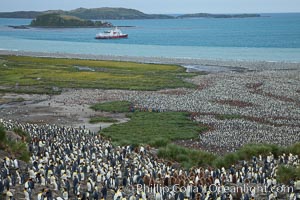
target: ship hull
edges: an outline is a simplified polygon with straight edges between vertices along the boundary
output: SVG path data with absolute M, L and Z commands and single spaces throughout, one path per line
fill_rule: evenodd
M 128 34 L 123 34 L 125 35 L 111 36 L 96 36 L 95 39 L 117 39 L 124 38 L 128 38 Z

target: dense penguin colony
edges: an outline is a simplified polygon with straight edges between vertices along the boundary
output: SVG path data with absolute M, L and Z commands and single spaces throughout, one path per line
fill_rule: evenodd
M 6 199 L 65 199 L 126 199 L 130 200 L 143 199 L 153 199 L 157 200 L 168 199 L 230 199 L 237 198 L 245 200 L 253 198 L 258 199 L 293 198 L 295 194 L 295 182 L 291 181 L 289 185 L 282 185 L 276 181 L 276 172 L 279 164 L 290 166 L 298 166 L 300 162 L 298 155 L 282 155 L 276 158 L 271 154 L 265 157 L 259 155 L 248 161 L 244 161 L 238 165 L 233 165 L 229 168 L 209 168 L 196 167 L 189 169 L 183 169 L 171 163 L 159 159 L 146 147 L 132 148 L 131 146 L 117 147 L 112 146 L 111 142 L 92 132 L 83 128 L 79 129 L 49 125 L 43 125 L 25 124 L 1 120 L 8 131 L 16 127 L 21 128 L 30 134 L 31 141 L 28 145 L 31 155 L 29 164 L 22 166 L 16 158 L 6 157 L 1 164 L 1 171 L 0 192 L 6 195 Z M 20 188 L 24 191 L 19 192 Z

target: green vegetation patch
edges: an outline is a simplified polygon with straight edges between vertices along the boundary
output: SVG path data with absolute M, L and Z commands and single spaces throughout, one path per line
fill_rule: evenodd
M 30 154 L 26 145 L 24 142 L 18 142 L 11 140 L 9 140 L 6 134 L 6 130 L 4 128 L 2 124 L 0 124 L 0 149 L 5 151 L 14 156 L 18 159 L 28 162 L 30 157 Z M 29 138 L 28 134 L 27 134 L 19 129 L 14 129 L 18 132 L 14 132 L 19 135 L 19 133 L 21 137 L 25 137 L 27 139 Z
M 0 141 L 1 143 L 5 141 L 6 139 L 6 133 L 4 127 L 3 128 L 2 124 L 0 124 Z
M 193 77 L 195 74 L 186 73 L 184 68 L 179 66 L 173 65 L 147 64 L 128 62 L 105 61 L 70 59 L 42 58 L 36 57 L 10 56 L 2 56 L 0 59 L 0 82 L 0 86 L 3 86 L 3 92 L 45 93 L 59 93 L 62 88 L 87 88 L 110 89 L 148 90 L 157 90 L 167 88 L 190 87 L 194 87 L 194 85 L 184 81 L 184 78 Z M 81 66 L 85 70 L 80 70 Z
M 295 147 L 291 150 L 292 146 L 286 149 L 285 148 L 270 144 L 249 144 L 245 145 L 235 152 L 224 154 L 226 155 L 219 156 L 203 151 L 190 149 L 173 144 L 169 144 L 165 146 L 160 148 L 159 147 L 158 155 L 163 158 L 179 162 L 185 167 L 198 166 L 211 166 L 219 168 L 224 167 L 229 167 L 233 164 L 235 164 L 242 160 L 249 160 L 253 158 L 253 156 L 257 156 L 261 155 L 265 156 L 271 153 L 276 157 L 285 152 L 295 152 Z M 297 145 L 296 146 L 300 145 L 300 143 Z
M 129 112 L 130 104 L 131 106 L 130 102 L 124 101 L 112 101 L 114 102 L 109 102 L 94 104 L 96 105 L 91 106 L 91 110 L 92 109 L 96 111 L 102 111 L 107 112 L 120 113 Z
M 295 155 L 299 155 L 300 157 L 300 142 L 299 142 L 297 143 L 296 143 L 292 145 L 287 147 L 285 151 L 285 152 L 294 154 Z
M 92 117 L 89 122 L 90 123 L 94 124 L 97 123 L 101 122 L 108 123 L 115 123 L 119 121 L 112 118 L 108 117 L 99 116 L 97 117 Z
M 268 144 L 248 144 L 246 145 L 245 145 L 235 152 L 231 153 L 228 153 L 221 157 L 219 157 L 214 161 L 213 165 L 219 168 L 224 167 L 228 167 L 231 165 L 236 163 L 241 160 L 249 160 L 253 158 L 253 156 L 257 156 L 261 155 L 265 156 L 271 153 L 276 157 L 278 156 L 282 153 L 286 151 L 286 149 L 282 147 L 276 146 L 278 145 Z
M 29 134 L 25 132 L 20 128 L 14 128 L 13 131 L 17 134 L 23 138 L 23 140 L 29 143 L 31 139 Z
M 291 180 L 300 180 L 300 169 L 299 167 L 291 166 L 281 166 L 283 165 L 279 166 L 277 173 L 277 180 L 281 183 L 283 183 L 289 185 Z
M 130 119 L 127 123 L 115 124 L 103 130 L 102 134 L 112 139 L 113 143 L 119 145 L 143 145 L 148 144 L 152 146 L 157 147 L 163 146 L 169 143 L 174 140 L 187 139 L 192 139 L 197 138 L 200 132 L 205 130 L 208 128 L 205 126 L 201 126 L 197 123 L 189 120 L 189 114 L 184 112 L 164 112 L 160 113 L 152 112 L 134 112 L 127 115 Z
M 160 148 L 159 147 L 158 156 L 165 159 L 179 162 L 184 167 L 188 169 L 194 166 L 212 166 L 213 162 L 216 158 L 217 156 L 211 153 L 210 153 L 203 151 L 196 150 L 190 149 L 173 144 L 169 144 L 165 146 Z

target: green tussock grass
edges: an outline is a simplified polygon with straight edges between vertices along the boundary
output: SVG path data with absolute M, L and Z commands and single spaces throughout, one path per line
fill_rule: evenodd
M 295 166 L 284 166 L 282 165 L 278 167 L 277 176 L 277 180 L 281 183 L 283 183 L 289 185 L 291 180 L 299 180 L 300 178 L 300 167 L 296 168 Z
M 108 102 L 95 104 L 90 107 L 92 109 L 96 111 L 112 112 L 115 113 L 122 113 L 129 112 L 130 102 L 124 101 L 115 101 L 111 102 Z
M 92 117 L 89 122 L 90 123 L 94 124 L 97 123 L 101 122 L 108 123 L 115 123 L 119 121 L 109 117 Z
M 190 87 L 195 87 L 190 83 L 186 82 L 182 79 L 194 76 L 195 74 L 186 73 L 184 68 L 176 65 L 149 64 L 145 64 L 130 62 L 104 61 L 89 60 L 71 59 L 42 58 L 34 57 L 12 56 L 2 56 L 0 59 L 0 68 L 1 72 L 0 77 L 0 85 L 6 87 L 3 92 L 44 93 L 54 94 L 60 92 L 62 88 L 88 88 L 111 89 L 147 90 L 157 90 L 167 88 Z M 84 67 L 92 70 L 81 70 L 77 67 Z
M 221 157 L 218 157 L 213 163 L 214 166 L 219 168 L 224 167 L 228 167 L 231 165 L 236 163 L 241 160 L 249 160 L 253 158 L 253 156 L 257 156 L 261 155 L 265 156 L 271 153 L 277 156 L 283 153 L 286 149 L 282 147 L 276 146 L 278 145 L 268 144 L 246 144 L 235 152 L 231 153 L 228 153 Z
M 30 142 L 31 139 L 29 134 L 25 132 L 20 128 L 15 127 L 13 130 L 15 133 L 24 138 L 26 142 Z
M 170 142 L 175 140 L 186 139 L 192 139 L 197 138 L 199 133 L 207 128 L 189 120 L 189 114 L 184 112 L 165 112 L 161 113 L 151 112 L 136 112 L 127 114 L 130 119 L 127 123 L 115 124 L 103 130 L 102 134 L 112 139 L 114 143 L 119 145 L 138 144 L 148 144 L 157 147 L 162 146 Z
M 163 146 L 170 142 L 175 140 L 186 139 L 192 139 L 197 138 L 199 133 L 208 129 L 208 127 L 199 124 L 190 120 L 190 115 L 186 112 L 138 112 L 140 111 L 133 112 L 129 112 L 130 102 L 124 101 L 116 101 L 112 102 L 108 102 L 104 103 L 96 104 L 90 107 L 98 111 L 115 112 L 125 112 L 127 117 L 131 119 L 128 122 L 120 124 L 115 124 L 103 130 L 102 134 L 107 137 L 111 138 L 114 143 L 118 145 L 135 145 L 148 144 L 152 146 L 157 147 Z
M 182 166 L 188 169 L 194 166 L 212 166 L 213 162 L 216 158 L 217 156 L 211 153 L 206 152 L 197 150 L 190 149 L 173 144 L 167 144 L 166 146 L 159 148 L 158 155 L 159 157 L 174 161 L 181 163 Z
M 285 151 L 285 152 L 294 154 L 295 155 L 300 155 L 300 142 L 299 142 L 297 143 L 296 143 L 287 147 Z
M 19 142 L 13 141 L 8 139 L 6 131 L 3 126 L 4 125 L 0 124 L 0 149 L 5 151 L 9 153 L 10 155 L 14 156 L 18 159 L 28 162 L 30 158 L 30 154 L 25 143 L 23 142 Z M 15 129 L 16 131 L 15 133 L 21 136 L 23 136 L 29 139 L 29 138 L 28 134 L 19 129 Z
M 0 124 L 0 142 L 4 142 L 6 139 L 6 132 L 2 124 Z

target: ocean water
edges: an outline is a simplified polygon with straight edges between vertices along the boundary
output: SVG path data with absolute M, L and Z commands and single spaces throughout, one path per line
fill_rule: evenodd
M 105 30 L 98 28 L 83 28 L 49 29 L 36 28 L 24 29 L 14 29 L 7 26 L 10 25 L 24 25 L 30 23 L 31 19 L 0 19 L 0 49 L 20 51 L 48 52 L 57 53 L 70 53 L 104 55 L 137 56 L 181 58 L 215 59 L 220 60 L 250 60 L 283 61 L 300 62 L 300 13 L 293 14 L 265 14 L 259 18 L 214 19 L 205 18 L 195 19 L 142 20 L 110 20 L 114 25 L 123 26 L 134 26 L 121 28 L 123 32 L 129 34 L 129 39 L 105 40 L 98 40 L 94 39 L 95 35 Z

